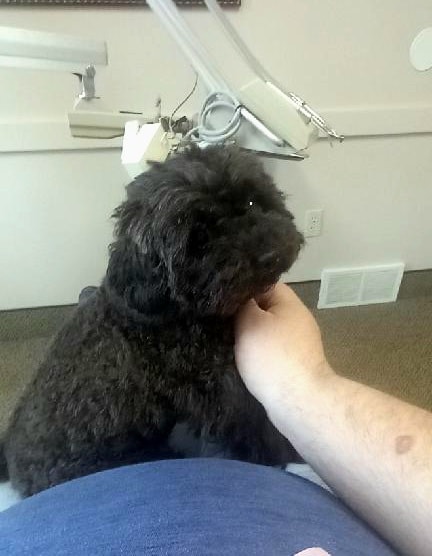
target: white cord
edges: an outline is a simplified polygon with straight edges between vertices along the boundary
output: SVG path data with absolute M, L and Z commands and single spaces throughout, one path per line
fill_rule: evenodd
M 241 110 L 242 106 L 233 95 L 227 92 L 212 92 L 205 100 L 198 119 L 198 125 L 190 131 L 184 138 L 184 140 L 190 140 L 200 142 L 205 142 L 211 144 L 223 143 L 234 135 L 239 130 L 241 123 Z M 212 112 L 221 108 L 227 108 L 232 111 L 232 115 L 228 123 L 221 128 L 215 129 L 209 126 L 207 121 Z

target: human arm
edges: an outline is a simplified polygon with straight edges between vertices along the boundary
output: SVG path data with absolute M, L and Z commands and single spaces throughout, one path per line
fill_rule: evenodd
M 287 437 L 302 456 L 342 499 L 400 551 L 411 556 L 425 556 L 432 553 L 432 414 L 378 391 L 337 375 L 326 361 L 318 326 L 310 313 L 290 288 L 278 284 L 272 292 L 257 304 L 251 301 L 242 309 L 237 319 L 236 338 L 236 360 L 241 375 L 251 393 L 262 403 L 275 426 Z

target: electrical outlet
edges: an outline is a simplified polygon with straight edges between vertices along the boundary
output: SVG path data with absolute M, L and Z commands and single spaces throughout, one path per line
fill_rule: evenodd
M 323 213 L 323 209 L 314 209 L 306 211 L 305 215 L 304 236 L 307 237 L 313 237 L 320 236 L 322 232 Z

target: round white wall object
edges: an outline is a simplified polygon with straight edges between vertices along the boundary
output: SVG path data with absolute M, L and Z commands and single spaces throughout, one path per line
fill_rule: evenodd
M 422 71 L 432 68 L 432 27 L 424 29 L 416 36 L 411 45 L 410 50 L 410 60 L 415 69 Z

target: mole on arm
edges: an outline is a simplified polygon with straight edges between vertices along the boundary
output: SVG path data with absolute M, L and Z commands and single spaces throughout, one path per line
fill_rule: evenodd
M 412 436 L 410 435 L 401 435 L 396 437 L 395 444 L 395 448 L 396 454 L 401 455 L 406 453 L 411 450 L 414 444 L 414 440 Z

